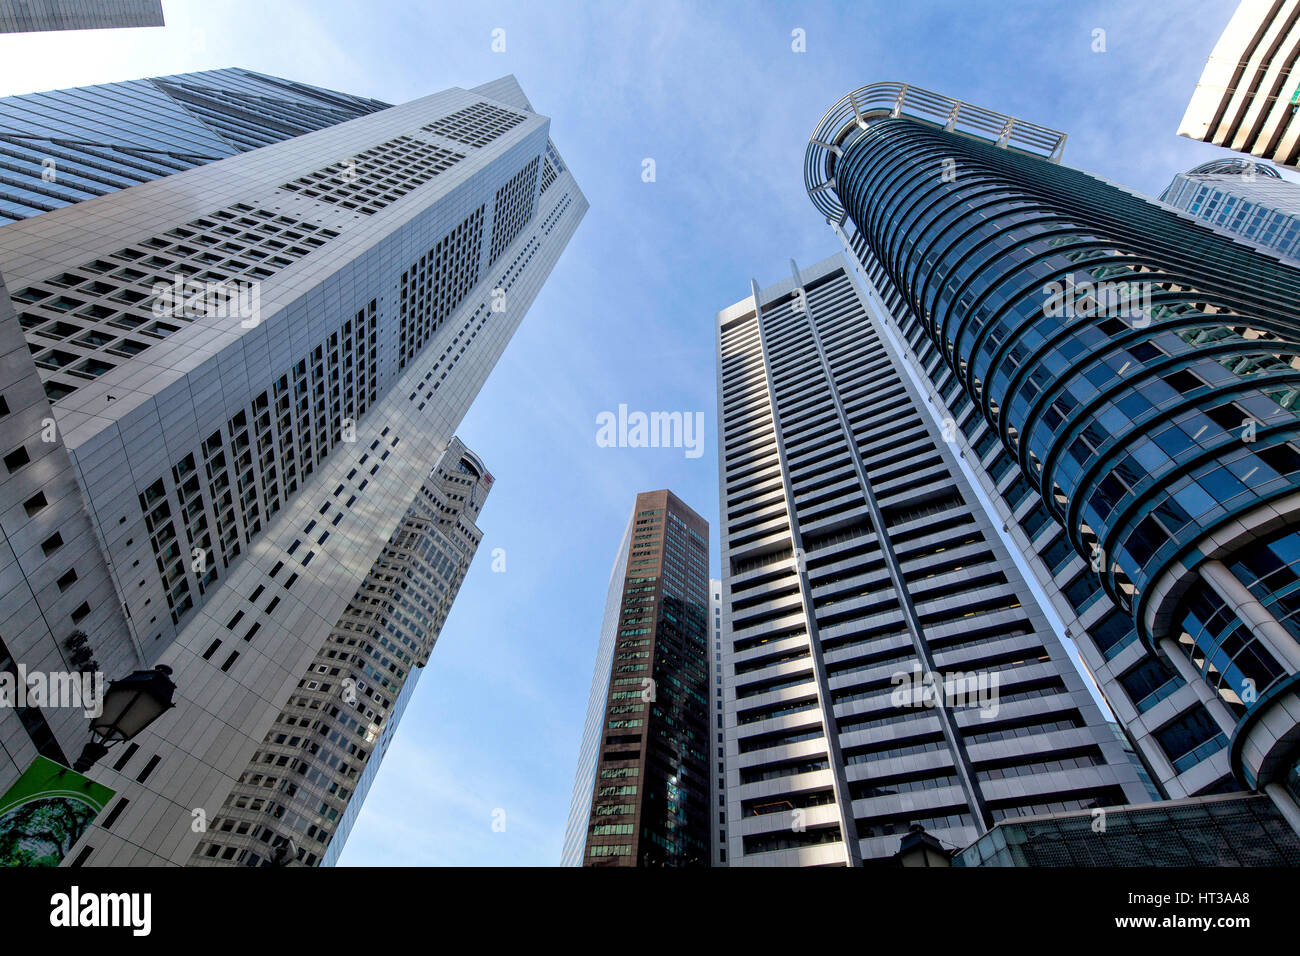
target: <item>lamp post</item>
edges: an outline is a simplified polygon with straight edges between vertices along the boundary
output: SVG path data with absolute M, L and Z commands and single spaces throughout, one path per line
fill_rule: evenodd
M 167 710 L 174 706 L 172 700 L 176 687 L 170 676 L 172 668 L 158 664 L 153 670 L 137 671 L 126 677 L 110 683 L 106 691 L 101 714 L 91 720 L 91 733 L 95 739 L 87 744 L 73 766 L 74 770 L 84 773 L 108 752 L 108 748 L 113 744 L 133 739 Z
M 269 862 L 271 866 L 280 867 L 286 867 L 292 864 L 297 858 L 298 849 L 292 838 L 282 837 L 275 842 Z

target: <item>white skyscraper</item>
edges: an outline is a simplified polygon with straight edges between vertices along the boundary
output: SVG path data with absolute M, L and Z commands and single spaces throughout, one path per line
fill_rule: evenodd
M 116 794 L 100 820 L 68 848 L 64 862 L 93 865 L 187 863 L 227 804 L 322 654 L 452 441 L 455 430 L 584 214 L 588 204 L 549 139 L 550 120 L 534 111 L 512 76 L 469 90 L 454 88 L 394 107 L 264 77 L 218 71 L 149 82 L 189 108 L 166 116 L 176 142 L 205 137 L 202 151 L 132 177 L 105 176 L 94 198 L 31 198 L 49 183 L 25 179 L 13 198 L 27 203 L 0 232 L 0 477 L 5 552 L 0 555 L 0 603 L 6 621 L 0 660 L 49 673 L 73 669 L 72 651 L 112 679 L 158 663 L 172 668 L 177 707 L 87 773 Z M 0 709 L 0 791 L 8 787 L 39 754 L 66 765 L 88 739 L 88 721 L 79 709 Z M 73 178 L 140 161 L 139 126 L 123 122 L 124 131 L 71 158 Z M 143 81 L 103 89 L 166 105 Z M 304 784 L 281 772 L 280 796 Z M 161 162 L 175 153 L 159 145 L 149 156 Z M 299 861 L 319 855 L 299 845 Z
M 728 866 L 853 865 L 891 860 L 911 828 L 921 826 L 950 849 L 966 846 L 998 822 L 1039 813 L 1127 803 L 1149 797 L 1142 775 L 1111 731 L 981 505 L 870 310 L 846 256 L 839 254 L 761 289 L 717 314 L 722 589 L 720 616 Z

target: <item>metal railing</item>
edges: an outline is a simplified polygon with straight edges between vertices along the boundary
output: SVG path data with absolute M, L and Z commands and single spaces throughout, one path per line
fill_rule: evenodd
M 1009 116 L 927 90 L 898 82 L 882 82 L 862 87 L 847 94 L 830 108 L 815 128 L 806 151 L 804 168 L 805 184 L 814 205 L 833 222 L 843 222 L 846 215 L 835 191 L 834 163 L 855 131 L 866 129 L 872 119 L 904 115 L 934 123 L 946 130 L 978 136 L 990 140 L 1000 147 L 1016 149 L 1059 163 L 1066 139 L 1065 133 Z

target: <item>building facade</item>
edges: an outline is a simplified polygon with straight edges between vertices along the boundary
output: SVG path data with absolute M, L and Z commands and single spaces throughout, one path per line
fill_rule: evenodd
M 964 867 L 987 866 L 1151 867 L 1300 866 L 1300 838 L 1268 798 L 1258 794 L 1236 793 L 1044 816 L 1003 823 L 951 858 L 951 865 Z
M 711 732 L 708 744 L 711 755 L 708 760 L 713 766 L 710 776 L 710 812 L 716 815 L 716 821 L 711 821 L 711 866 L 727 866 L 726 843 L 726 781 L 725 777 L 724 688 L 722 661 L 721 580 L 712 578 L 709 583 L 709 623 L 710 637 L 709 660 L 709 678 L 711 702 L 710 716 Z
M 753 281 L 750 296 L 718 314 L 718 390 L 722 547 L 721 633 L 725 716 L 727 853 L 728 865 L 857 865 L 890 860 L 910 827 L 918 824 L 950 847 L 965 846 L 1001 820 L 1027 814 L 1150 799 L 1139 773 L 1117 741 L 963 475 L 939 426 L 930 420 L 872 313 L 844 255 L 834 256 L 763 290 Z
M 1204 163 L 1185 173 L 1176 174 L 1159 199 L 1242 241 L 1285 258 L 1300 261 L 1300 184 L 1283 178 L 1274 166 L 1261 161 L 1231 158 Z
M 70 30 L 152 27 L 165 25 L 161 0 L 0 0 L 0 33 L 19 33 Z
M 195 848 L 191 864 L 253 866 L 268 865 L 273 850 L 286 839 L 303 851 L 303 865 L 332 865 L 338 857 L 438 637 L 482 537 L 475 522 L 494 480 L 481 461 L 456 438 L 439 458 L 399 526 L 310 664 L 209 828 L 207 838 Z
M 230 68 L 0 98 L 0 225 L 40 214 L 387 109 L 391 104 L 238 69 Z
M 1297 106 L 1300 102 L 1300 74 L 1294 69 L 1300 57 L 1300 0 L 1242 0 L 1213 49 L 1177 131 L 1179 135 L 1232 149 L 1291 167 L 1300 162 L 1300 124 L 1297 120 Z
M 511 76 L 471 90 L 452 89 L 387 109 L 341 110 L 336 122 L 0 226 L 0 355 L 0 490 L 6 547 L 0 558 L 5 653 L 31 670 L 68 670 L 71 631 L 83 632 L 95 668 L 112 678 L 159 663 L 172 667 L 178 706 L 141 735 L 134 751 L 105 758 L 89 773 L 119 796 L 68 855 L 72 864 L 186 864 L 205 835 L 195 821 L 216 819 L 417 498 L 464 414 L 586 211 L 586 201 L 549 139 L 549 119 L 536 113 Z M 75 753 L 89 736 L 82 712 L 63 708 L 34 715 L 0 711 L 0 788 L 7 787 L 36 756 Z
M 1135 193 L 1059 162 L 1064 134 L 902 84 L 882 83 L 856 90 L 829 110 L 810 140 L 804 171 L 810 195 L 859 264 L 875 310 L 1020 551 L 1048 596 L 1109 704 L 1168 797 L 1185 797 L 1253 787 L 1269 793 L 1288 820 L 1297 825 L 1295 763 L 1300 735 L 1296 694 L 1300 628 L 1291 609 L 1300 469 L 1295 402 L 1300 393 L 1299 272 L 1288 264 Z
M 712 695 L 709 678 L 708 524 L 667 489 L 638 494 L 611 578 L 562 858 L 564 866 L 709 866 L 711 859 L 710 718 Z

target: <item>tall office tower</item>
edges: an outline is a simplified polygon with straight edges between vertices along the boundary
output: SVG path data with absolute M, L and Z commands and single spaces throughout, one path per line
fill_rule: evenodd
M 913 823 L 951 847 L 965 846 L 1000 820 L 1018 815 L 1148 799 L 1146 791 L 963 476 L 938 427 L 928 418 L 839 254 L 764 290 L 752 281 L 750 296 L 718 314 L 719 457 L 723 550 L 722 627 L 729 865 L 853 865 L 890 860 Z
M 1209 56 L 1178 129 L 1178 134 L 1295 167 L 1300 161 L 1300 124 L 1297 120 L 1297 106 L 1300 102 L 1300 75 L 1295 68 L 1300 55 L 1300 0 L 1242 0 Z
M 0 0 L 0 33 L 18 33 L 51 31 L 165 26 L 161 0 Z
M 861 264 L 874 308 L 1019 549 L 1053 602 L 1106 698 L 1169 797 L 1193 796 L 1245 787 L 1267 790 L 1293 824 L 1300 824 L 1295 800 L 1300 649 L 1291 566 L 1300 559 L 1300 453 L 1295 405 L 1300 392 L 1300 271 L 1147 198 L 1059 162 L 1063 134 L 922 90 L 888 82 L 859 89 L 836 104 L 815 128 L 804 171 L 811 198 Z
M 710 734 L 708 524 L 668 490 L 639 493 L 611 574 L 561 863 L 570 866 L 708 866 L 710 861 Z
M 389 108 L 389 104 L 238 69 L 231 68 L 0 98 L 0 225 L 99 196 Z
M 336 862 L 421 672 L 426 664 L 482 536 L 475 522 L 494 480 L 478 458 L 455 438 L 439 459 L 361 586 L 302 675 L 290 697 L 193 854 L 191 863 L 253 866 L 270 864 L 275 848 L 291 838 L 305 865 Z
M 535 113 L 512 76 L 469 90 L 457 88 L 318 128 L 1 226 L 0 267 L 9 291 L 0 300 L 0 520 L 0 596 L 7 656 L 31 669 L 62 671 L 88 652 L 110 679 L 159 663 L 172 667 L 177 707 L 89 772 L 117 797 L 65 859 L 90 865 L 187 863 L 204 837 L 192 823 L 217 818 L 307 673 L 393 535 L 586 210 L 586 201 L 549 140 L 549 119 Z M 67 707 L 0 713 L 0 789 L 7 788 L 39 752 L 66 764 L 88 738 L 87 717 Z M 278 772 L 279 801 L 318 767 L 300 755 L 292 772 Z M 348 776 L 358 780 L 362 762 L 349 760 Z
M 1293 259 L 1300 259 L 1300 183 L 1284 179 L 1273 165 L 1259 161 L 1237 158 L 1215 160 L 1198 166 L 1186 173 L 1176 174 L 1159 199 L 1241 240 L 1270 252 Z
M 709 582 L 710 676 L 710 714 L 711 732 L 708 744 L 710 754 L 709 761 L 713 768 L 710 774 L 710 813 L 716 814 L 716 822 L 711 821 L 711 866 L 726 866 L 726 809 L 724 691 L 722 672 L 721 580 L 711 578 Z

